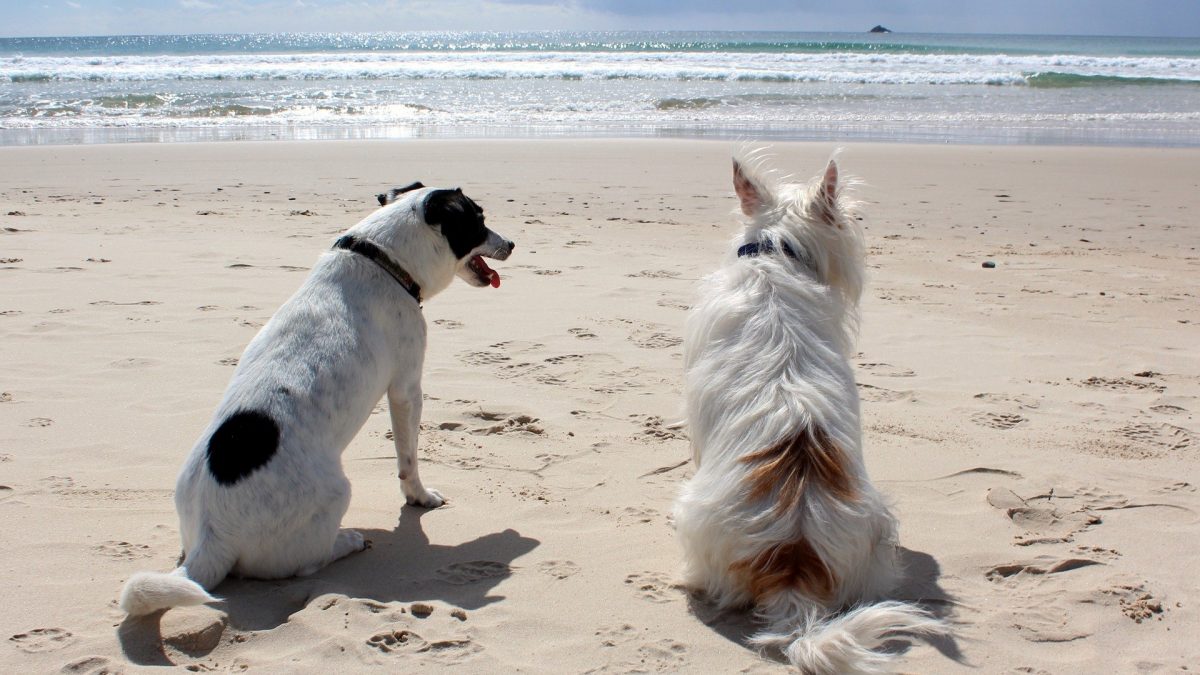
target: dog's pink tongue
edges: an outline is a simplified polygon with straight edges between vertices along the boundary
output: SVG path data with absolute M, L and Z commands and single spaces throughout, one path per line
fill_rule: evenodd
M 490 284 L 493 288 L 498 288 L 500 285 L 500 276 L 496 271 L 489 267 L 484 259 L 480 256 L 475 256 L 472 262 L 483 273 L 488 276 Z

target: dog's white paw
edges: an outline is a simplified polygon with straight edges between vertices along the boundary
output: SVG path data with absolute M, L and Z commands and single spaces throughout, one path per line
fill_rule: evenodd
M 363 551 L 370 546 L 370 542 L 364 538 L 360 531 L 350 529 L 341 529 L 338 534 L 335 549 L 345 550 L 348 553 Z
M 424 489 L 422 493 L 414 496 L 410 495 L 406 495 L 406 502 L 410 505 L 415 505 L 430 509 L 437 508 L 443 505 L 446 500 L 440 492 L 434 489 Z

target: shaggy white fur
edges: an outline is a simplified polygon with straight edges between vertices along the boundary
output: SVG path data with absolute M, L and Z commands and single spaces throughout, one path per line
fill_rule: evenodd
M 685 552 L 685 581 L 724 608 L 752 605 L 766 626 L 751 642 L 779 649 L 806 674 L 876 673 L 886 669 L 889 656 L 874 650 L 896 632 L 935 632 L 940 624 L 914 605 L 882 600 L 899 582 L 896 523 L 883 497 L 869 482 L 862 457 L 858 397 L 850 362 L 857 334 L 859 301 L 864 281 L 864 239 L 833 159 L 822 175 L 807 184 L 782 182 L 763 169 L 760 157 L 734 161 L 734 182 L 745 223 L 722 267 L 703 281 L 699 300 L 688 317 L 685 348 L 686 411 L 697 474 L 682 487 L 674 509 L 677 534 Z

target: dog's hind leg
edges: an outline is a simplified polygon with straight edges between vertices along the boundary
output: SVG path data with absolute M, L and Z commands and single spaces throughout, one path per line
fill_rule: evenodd
M 445 502 L 444 497 L 436 490 L 427 488 L 421 483 L 417 463 L 417 450 L 422 403 L 420 385 L 394 383 L 387 393 L 392 424 L 393 437 L 398 463 L 398 473 L 401 483 L 402 490 L 408 504 L 418 505 L 427 508 L 437 508 Z
M 368 544 L 361 533 L 354 529 L 343 528 L 338 531 L 331 552 L 328 557 L 301 568 L 295 576 L 308 576 L 318 571 L 327 565 L 335 561 L 357 552 L 362 551 L 368 548 Z
M 276 515 L 276 522 L 267 525 L 269 532 L 258 531 L 252 540 L 243 541 L 238 553 L 236 573 L 250 578 L 275 579 L 310 575 L 337 560 L 367 547 L 362 535 L 354 530 L 341 528 L 341 522 L 350 504 L 351 486 L 336 464 L 317 467 L 322 480 L 305 482 L 299 490 L 308 496 L 303 505 L 289 513 Z

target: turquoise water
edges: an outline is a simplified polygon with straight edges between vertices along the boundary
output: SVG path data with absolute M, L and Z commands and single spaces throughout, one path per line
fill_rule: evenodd
M 870 34 L 628 32 L 624 33 L 435 33 L 140 36 L 0 39 L 0 144 L 328 138 L 627 136 L 982 143 L 1200 146 L 1200 39 Z

